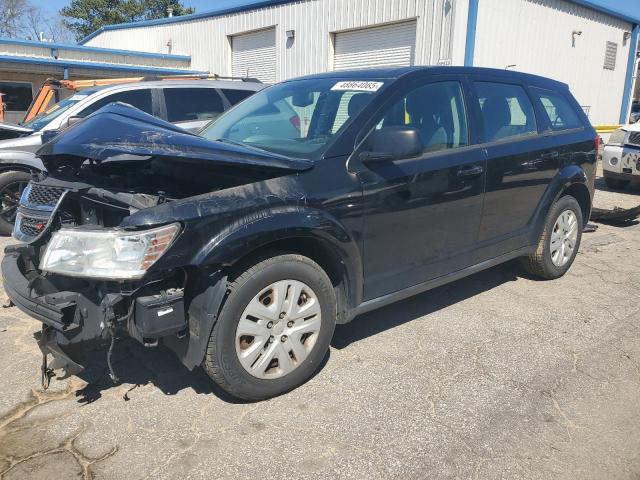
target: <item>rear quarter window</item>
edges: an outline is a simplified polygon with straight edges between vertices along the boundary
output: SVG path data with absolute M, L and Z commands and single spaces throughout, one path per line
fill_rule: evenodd
M 532 92 L 540 101 L 549 123 L 550 127 L 553 131 L 558 131 L 582 127 L 582 123 L 568 99 L 558 93 L 536 88 L 531 88 Z

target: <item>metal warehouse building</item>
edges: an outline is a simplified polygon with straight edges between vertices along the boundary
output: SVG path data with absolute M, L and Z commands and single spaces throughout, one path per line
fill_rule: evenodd
M 255 2 L 246 6 L 166 19 L 105 27 L 83 40 L 83 44 L 97 47 L 124 48 L 133 45 L 142 51 L 191 55 L 193 68 L 223 75 L 252 76 L 267 82 L 274 82 L 301 75 L 333 70 L 400 65 L 472 65 L 515 69 L 547 76 L 568 83 L 594 124 L 623 122 L 627 116 L 632 88 L 633 69 L 640 19 L 632 18 L 584 0 L 272 0 Z
M 60 44 L 0 38 L 0 92 L 4 94 L 3 100 L 6 106 L 5 120 L 11 122 L 22 121 L 25 113 L 37 92 L 47 78 L 68 79 L 89 79 L 180 74 L 196 73 L 191 70 L 191 60 L 189 56 L 157 53 L 148 53 L 137 51 L 94 48 L 84 46 Z

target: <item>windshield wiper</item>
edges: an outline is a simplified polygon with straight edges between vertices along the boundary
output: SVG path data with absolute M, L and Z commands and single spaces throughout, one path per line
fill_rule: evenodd
M 238 146 L 244 148 L 251 149 L 262 152 L 267 153 L 272 155 L 273 153 L 261 148 L 242 142 L 225 138 L 221 138 L 216 140 L 218 142 L 229 144 L 236 146 Z

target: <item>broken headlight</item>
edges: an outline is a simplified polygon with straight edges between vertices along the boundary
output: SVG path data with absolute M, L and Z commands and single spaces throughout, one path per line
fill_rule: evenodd
M 62 229 L 54 233 L 41 260 L 40 268 L 45 271 L 62 275 L 117 280 L 142 278 L 146 272 L 167 250 L 180 230 L 180 224 L 172 224 L 146 231 L 129 232 L 116 230 L 95 231 L 75 229 Z

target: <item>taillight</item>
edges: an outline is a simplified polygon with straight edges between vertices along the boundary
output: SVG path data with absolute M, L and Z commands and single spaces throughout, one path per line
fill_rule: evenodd
M 298 115 L 293 115 L 295 116 L 290 117 L 289 121 L 299 132 L 300 130 L 300 126 L 301 124 L 300 119 Z
M 597 134 L 594 140 L 594 146 L 596 153 L 596 155 L 598 155 L 602 140 L 600 136 L 598 135 Z

